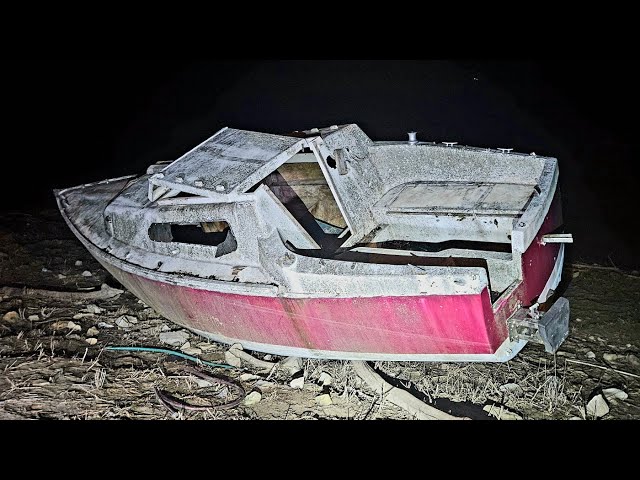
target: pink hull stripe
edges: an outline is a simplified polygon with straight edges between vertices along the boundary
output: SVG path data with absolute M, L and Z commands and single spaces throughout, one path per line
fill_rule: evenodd
M 358 298 L 288 298 L 244 295 L 209 291 L 167 284 L 128 273 L 108 266 L 110 271 L 117 279 L 149 305 L 175 322 L 186 327 L 230 338 L 238 338 L 257 343 L 321 350 L 366 353 L 415 354 L 468 354 L 493 353 L 506 337 L 505 330 L 496 328 L 487 289 L 476 295 L 391 296 Z

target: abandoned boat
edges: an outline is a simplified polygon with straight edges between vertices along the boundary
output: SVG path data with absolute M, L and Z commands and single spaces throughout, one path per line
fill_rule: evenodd
M 571 234 L 563 234 L 556 158 L 419 140 L 412 131 L 408 141 L 372 141 L 355 123 L 280 135 L 224 128 L 173 162 L 157 162 L 145 174 L 116 178 L 55 191 L 58 206 L 69 227 L 90 252 L 119 282 L 167 319 L 213 340 L 278 355 L 343 359 L 435 361 L 507 361 L 532 340 L 543 344 L 553 354 L 568 334 L 569 301 L 554 294 L 561 277 L 565 243 L 572 242 Z

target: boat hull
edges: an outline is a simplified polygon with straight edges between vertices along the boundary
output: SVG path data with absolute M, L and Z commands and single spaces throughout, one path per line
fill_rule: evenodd
M 81 235 L 66 216 L 68 224 L 94 257 L 124 286 L 151 307 L 175 323 L 213 340 L 230 344 L 241 343 L 244 348 L 276 354 L 317 358 L 424 361 L 506 361 L 516 355 L 527 342 L 522 340 L 510 341 L 506 320 L 522 306 L 530 305 L 556 272 L 561 272 L 563 256 L 559 245 L 541 246 L 540 238 L 560 223 L 559 202 L 556 197 L 535 240 L 522 257 L 523 280 L 514 285 L 493 306 L 486 287 L 476 294 L 351 297 L 328 298 L 285 296 L 261 294 L 267 290 L 246 288 L 246 293 L 231 293 L 216 289 L 216 280 L 201 288 L 188 285 L 176 274 L 166 281 L 159 280 L 156 273 L 116 258 L 97 247 Z M 243 292 L 243 284 L 233 283 L 236 292 Z M 556 287 L 559 276 L 551 286 Z

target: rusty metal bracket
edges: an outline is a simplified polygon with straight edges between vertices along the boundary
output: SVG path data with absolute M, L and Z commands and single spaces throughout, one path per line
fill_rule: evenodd
M 508 321 L 509 334 L 510 340 L 515 341 L 520 340 L 533 341 L 544 345 L 545 351 L 552 354 L 556 352 L 568 335 L 569 330 L 568 326 L 570 313 L 569 302 L 566 298 L 560 296 L 547 312 L 541 315 L 534 306 L 530 309 L 522 308 L 517 311 Z

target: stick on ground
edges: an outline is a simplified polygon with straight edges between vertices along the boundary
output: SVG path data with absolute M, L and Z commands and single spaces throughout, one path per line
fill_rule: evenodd
M 99 290 L 87 291 L 60 291 L 31 288 L 0 287 L 0 295 L 12 297 L 28 297 L 46 299 L 51 299 L 65 301 L 85 301 L 107 299 L 115 297 L 123 293 L 123 290 L 110 287 L 104 283 Z
M 392 386 L 373 370 L 373 368 L 363 361 L 351 361 L 357 375 L 365 381 L 370 388 L 377 392 L 382 392 L 386 399 L 397 406 L 405 410 L 418 419 L 429 420 L 459 420 L 463 418 L 453 416 L 424 403 L 406 391 Z

